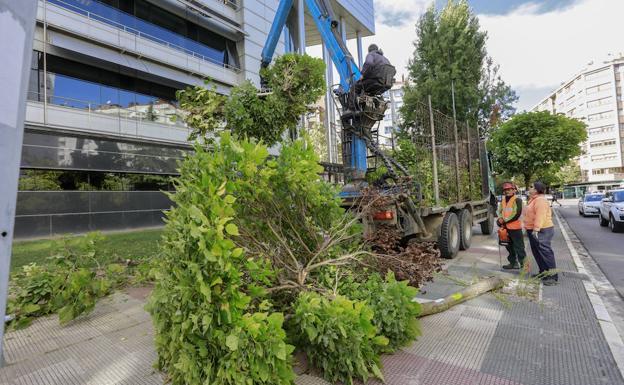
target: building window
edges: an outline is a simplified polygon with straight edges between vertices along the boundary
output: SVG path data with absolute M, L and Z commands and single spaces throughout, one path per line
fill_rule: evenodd
M 586 94 L 588 95 L 608 90 L 612 84 L 607 82 L 596 86 L 590 87 L 586 89 Z
M 94 19 L 101 22 L 154 41 L 160 44 L 166 44 L 170 47 L 203 58 L 216 64 L 239 68 L 235 42 L 163 9 L 145 0 L 105 0 L 101 1 L 91 0 L 47 0 L 48 2 L 83 15 L 89 14 Z
M 588 132 L 590 136 L 591 135 L 595 135 L 612 132 L 614 131 L 614 125 L 604 125 L 606 126 L 602 126 L 593 128 L 589 128 Z
M 588 121 L 596 121 L 601 120 L 608 119 L 613 117 L 613 111 L 605 111 L 607 112 L 603 112 L 595 114 L 588 115 Z
M 609 154 L 605 154 L 595 155 L 591 156 L 591 161 L 605 161 L 617 159 L 617 153 L 607 153 Z
M 609 70 L 608 72 L 609 67 L 605 68 L 603 68 L 589 73 L 585 75 L 585 80 L 588 81 L 604 77 L 608 75 L 609 75 Z
M 91 112 L 133 119 L 147 120 L 158 123 L 184 126 L 184 112 L 178 108 L 174 88 L 87 65 L 51 55 L 47 56 L 48 74 L 48 89 L 47 93 L 48 103 L 61 106 L 87 110 Z M 42 52 L 34 51 L 28 96 L 29 101 L 43 101 L 43 73 Z
M 612 102 L 612 97 L 610 96 L 608 97 L 607 97 L 590 101 L 587 103 L 587 107 L 590 108 L 591 108 L 608 104 Z
M 614 140 L 605 140 L 601 141 L 598 141 L 590 143 L 590 148 L 605 147 L 612 146 L 616 144 L 616 141 Z

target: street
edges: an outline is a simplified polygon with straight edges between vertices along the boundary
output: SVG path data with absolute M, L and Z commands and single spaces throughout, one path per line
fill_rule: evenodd
M 555 206 L 558 211 L 563 217 L 594 259 L 608 279 L 624 299 L 624 233 L 612 233 L 608 227 L 603 227 L 599 226 L 597 216 L 583 217 L 578 214 L 577 204 L 577 200 L 569 200 L 561 207 Z

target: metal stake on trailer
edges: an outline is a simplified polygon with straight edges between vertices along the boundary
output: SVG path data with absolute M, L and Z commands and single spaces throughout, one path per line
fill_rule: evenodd
M 37 7 L 39 3 L 35 0 L 0 0 L 0 52 L 4 53 L 3 67 L 0 74 L 0 143 L 0 205 L 0 367 L 4 365 L 3 343 L 13 234 L 20 161 L 23 137 L 26 94 L 28 85 Z

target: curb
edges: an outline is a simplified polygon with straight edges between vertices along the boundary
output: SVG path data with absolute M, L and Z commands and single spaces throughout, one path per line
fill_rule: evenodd
M 556 210 L 552 210 L 557 221 L 561 232 L 578 272 L 587 276 L 590 280 L 582 280 L 587 295 L 591 303 L 597 320 L 598 320 L 600 327 L 621 375 L 624 379 L 624 344 L 621 337 L 616 328 L 602 299 L 598 290 L 598 280 L 593 273 L 590 273 L 585 267 L 565 227 L 569 227 L 566 221 L 559 214 Z M 614 291 L 616 289 L 609 283 L 602 283 L 602 286 Z M 608 281 L 604 278 L 599 281 Z

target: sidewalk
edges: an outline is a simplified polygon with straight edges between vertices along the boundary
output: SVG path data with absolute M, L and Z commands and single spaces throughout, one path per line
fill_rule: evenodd
M 560 285 L 540 288 L 539 301 L 488 294 L 454 307 L 447 311 L 421 319 L 422 336 L 408 348 L 383 358 L 386 384 L 395 384 L 546 385 L 624 385 L 622 378 L 585 289 L 587 276 L 578 273 L 561 231 L 557 229 L 553 244 L 560 273 Z M 8 366 L 0 370 L 0 384 L 163 384 L 162 376 L 151 367 L 156 358 L 152 343 L 153 334 L 149 315 L 142 309 L 147 291 L 135 290 L 116 294 L 100 302 L 94 313 L 64 327 L 59 326 L 56 317 L 42 318 L 26 329 L 8 333 L 4 342 Z M 500 270 L 498 249 L 495 238 L 476 235 L 471 248 L 446 264 L 450 277 L 442 275 L 423 287 L 419 298 L 437 299 L 462 288 L 461 281 L 469 281 L 478 276 L 499 275 L 511 278 L 515 275 Z M 300 385 L 327 384 L 322 379 L 302 374 L 295 382 Z

